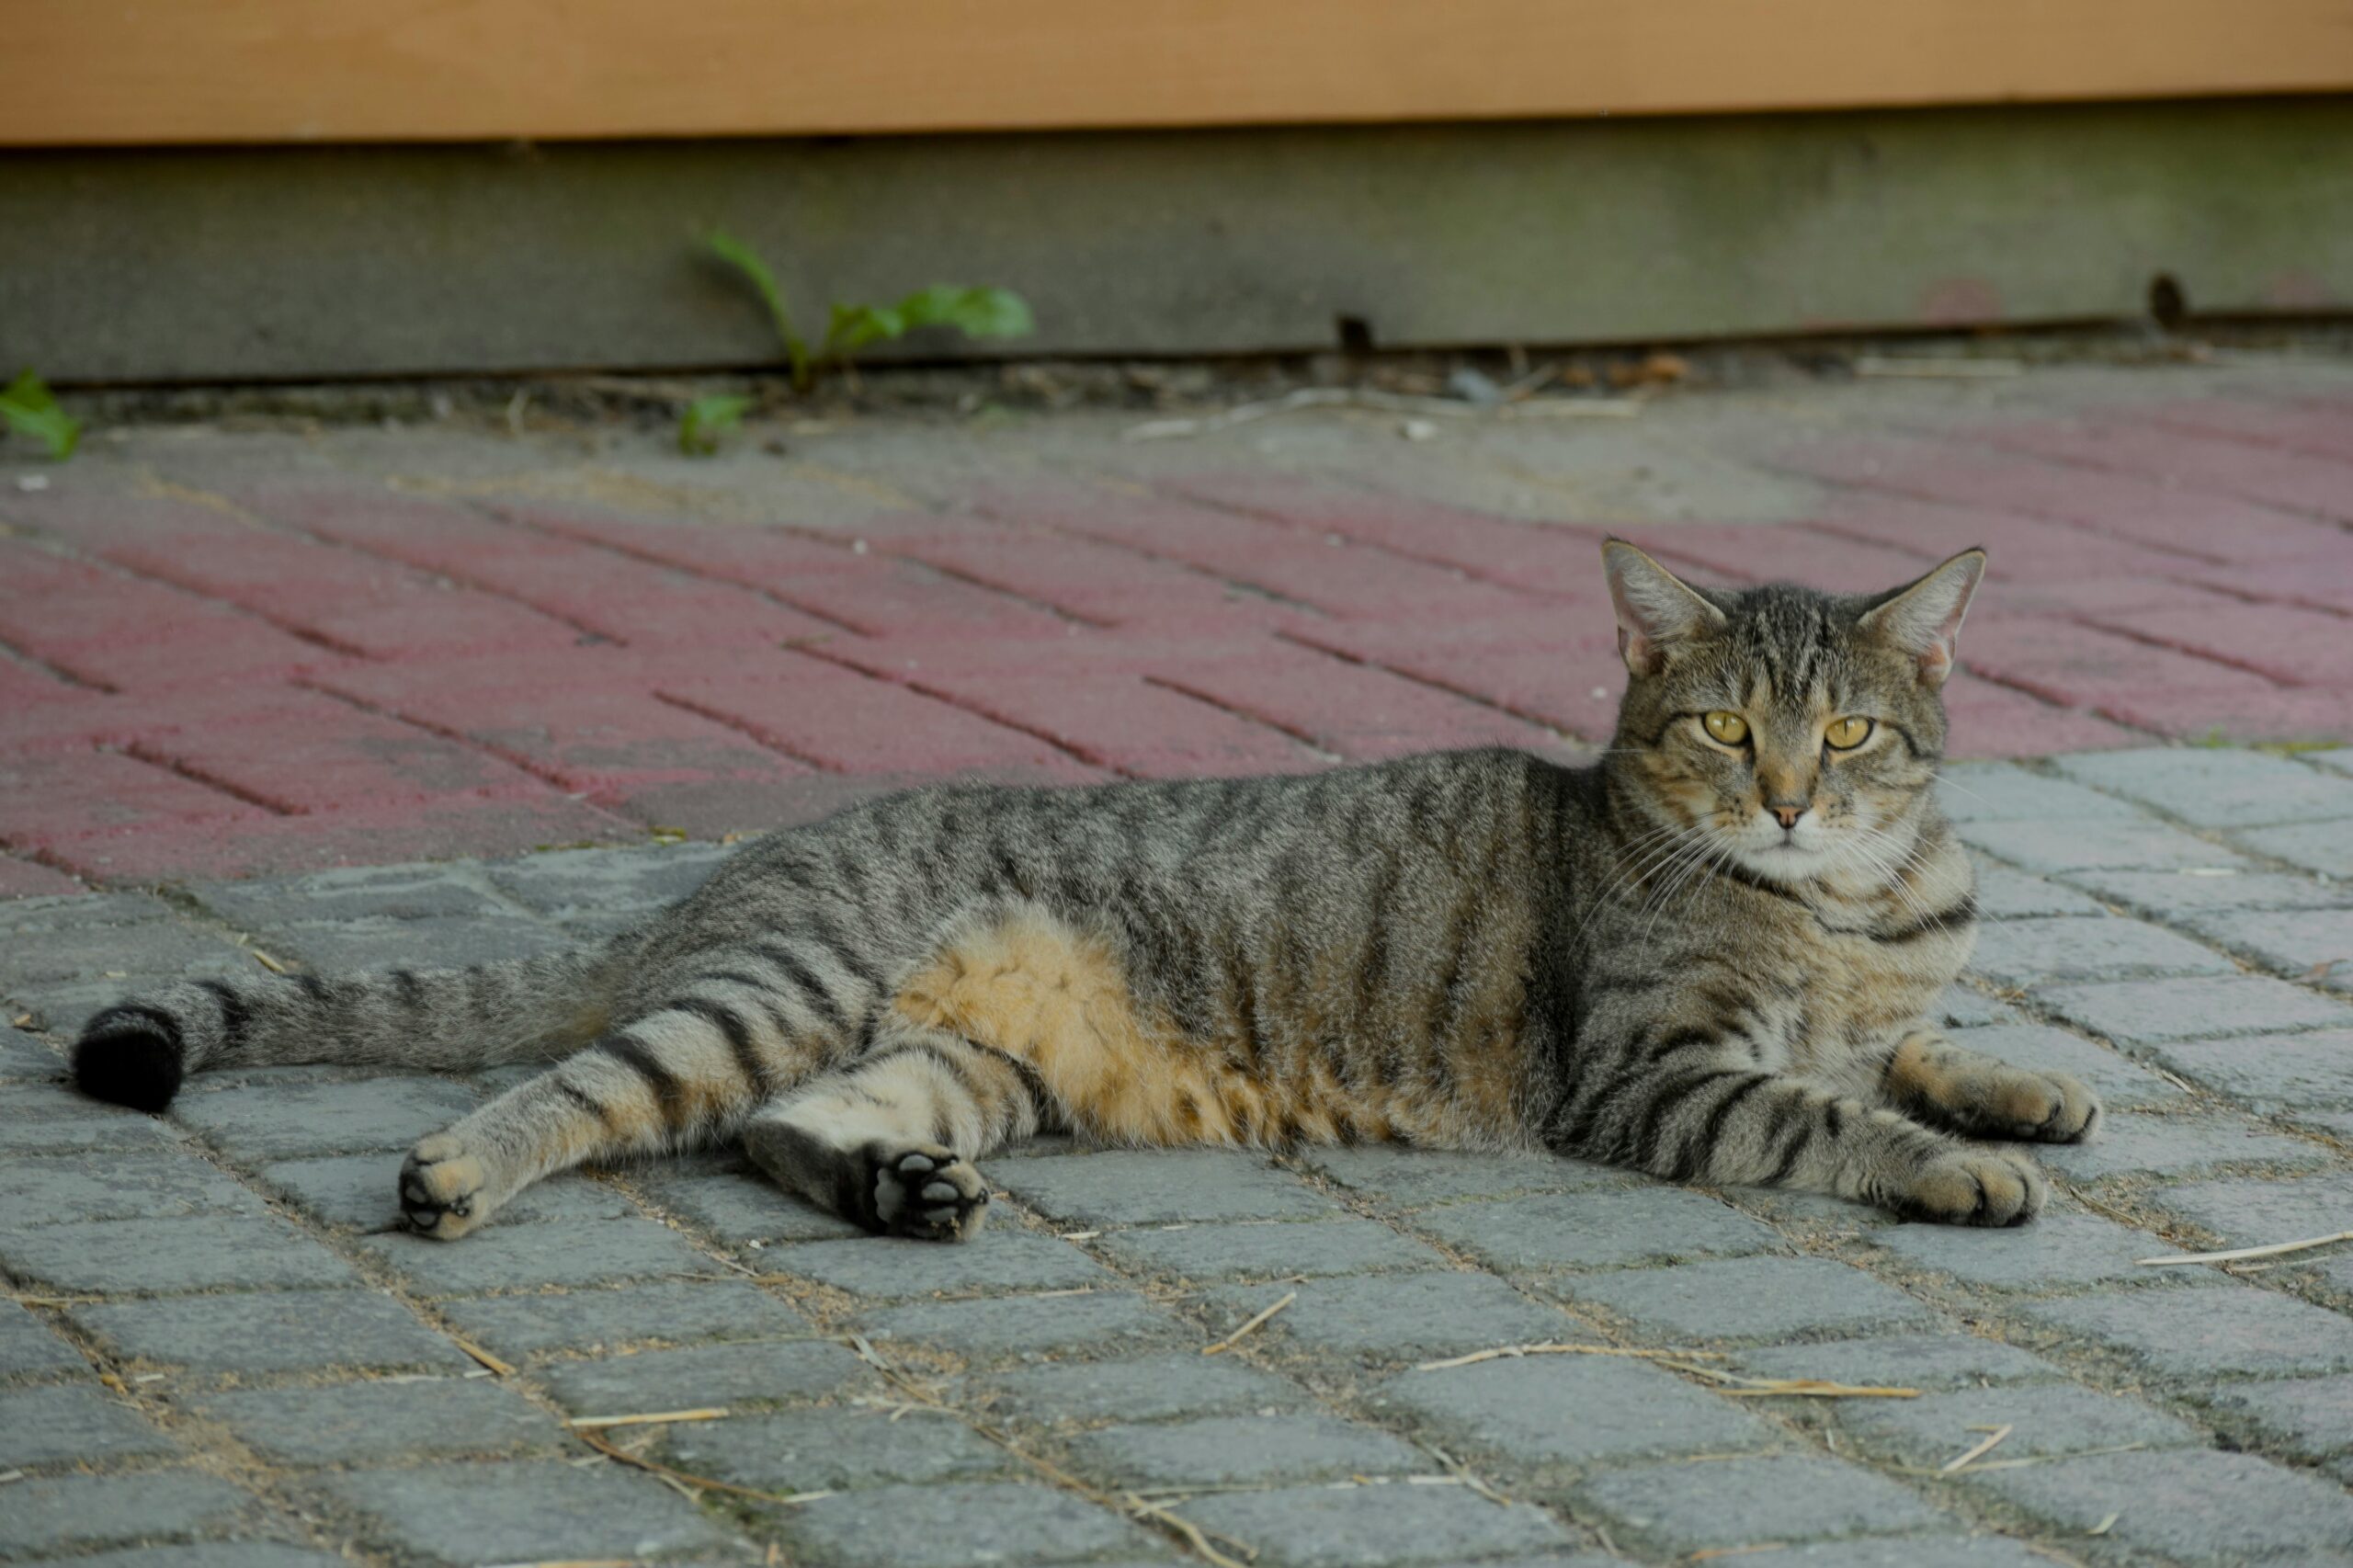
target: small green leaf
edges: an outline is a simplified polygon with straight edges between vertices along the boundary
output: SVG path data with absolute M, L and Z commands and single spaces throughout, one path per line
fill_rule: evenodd
M 835 304 L 832 308 L 828 328 L 818 359 L 824 360 L 847 358 L 873 343 L 897 338 L 908 328 L 900 312 L 888 307 Z
M 754 399 L 745 395 L 718 394 L 695 399 L 684 410 L 676 437 L 681 451 L 690 455 L 707 456 L 717 452 L 722 437 L 740 426 L 744 415 L 753 406 Z
M 942 325 L 957 328 L 972 337 L 1017 337 L 1034 332 L 1034 317 L 1024 298 L 1006 289 L 969 288 L 940 284 L 920 291 L 903 300 L 897 308 L 907 327 Z
M 43 442 L 51 460 L 63 460 L 74 453 L 84 426 L 65 413 L 40 378 L 28 368 L 0 392 L 0 422 L 12 431 Z
M 806 385 L 809 369 L 809 352 L 805 342 L 795 330 L 781 290 L 772 270 L 756 250 L 722 229 L 713 228 L 704 237 L 707 247 L 716 257 L 735 268 L 755 287 L 788 353 L 795 385 Z

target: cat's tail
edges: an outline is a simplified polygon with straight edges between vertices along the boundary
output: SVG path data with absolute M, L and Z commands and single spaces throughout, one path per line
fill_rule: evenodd
M 75 1085 L 97 1098 L 156 1112 L 166 1107 L 188 1073 L 233 1066 L 347 1063 L 455 1071 L 562 1057 L 604 1032 L 622 956 L 616 942 L 592 950 L 549 954 L 460 969 L 368 971 L 324 977 L 302 973 L 183 981 L 108 1006 L 88 1019 L 71 1056 Z

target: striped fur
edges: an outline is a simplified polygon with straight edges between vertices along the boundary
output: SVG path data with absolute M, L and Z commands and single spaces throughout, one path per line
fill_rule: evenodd
M 1691 588 L 1627 545 L 1605 556 L 1631 677 L 1610 755 L 1580 771 L 1503 749 L 1433 755 L 1311 777 L 1141 783 L 1066 791 L 943 787 L 883 799 L 747 846 L 683 903 L 591 953 L 463 970 L 180 983 L 100 1013 L 76 1049 L 78 1080 L 98 1096 L 160 1108 L 187 1072 L 239 1063 L 355 1061 L 450 1070 L 541 1060 L 550 1069 L 415 1147 L 398 1178 L 408 1221 L 438 1237 L 465 1234 L 527 1184 L 556 1170 L 627 1154 L 737 1142 L 785 1187 L 876 1231 L 949 1239 L 972 1233 L 987 1209 L 974 1161 L 1009 1140 L 1059 1126 L 1109 1142 L 1263 1147 L 1381 1139 L 1451 1148 L 1570 1152 L 1688 1181 L 1762 1183 L 1837 1194 L 1939 1220 L 2003 1224 L 2032 1216 L 2046 1188 L 2030 1159 L 1970 1139 L 2075 1140 L 2098 1114 L 2081 1084 L 1961 1051 L 1921 1020 L 1971 952 L 1975 919 L 1971 867 L 1930 797 L 1946 729 L 1938 692 L 1984 558 L 1974 551 L 1876 599 L 1774 586 L 1737 594 Z M 1824 727 L 1844 715 L 1872 720 L 1869 739 L 1835 751 Z M 1741 715 L 1741 744 L 1711 737 L 1708 712 Z

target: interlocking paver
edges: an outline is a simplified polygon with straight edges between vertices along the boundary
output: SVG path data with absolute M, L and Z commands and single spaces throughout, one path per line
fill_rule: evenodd
M 1109 1285 L 1115 1278 L 1070 1243 L 1002 1225 L 988 1228 L 960 1247 L 899 1238 L 860 1237 L 767 1248 L 761 1255 L 762 1267 L 811 1279 L 858 1295 L 882 1300 L 1022 1290 L 1037 1291 Z
M 1905 1224 L 1874 1230 L 1869 1238 L 1908 1264 L 1975 1284 L 2015 1290 L 2044 1290 L 2133 1276 L 2136 1259 L 2152 1255 L 2152 1239 L 2145 1233 L 2091 1215 L 2047 1212 L 2015 1236 L 1991 1230 L 1922 1224 Z
M 217 1532 L 229 1528 L 252 1511 L 249 1497 L 226 1481 L 184 1470 L 131 1475 L 67 1475 L 28 1478 L 8 1484 L 6 1508 L 0 1508 L 0 1552 L 32 1554 L 74 1548 L 183 1539 L 200 1531 Z
M 2105 1292 L 2024 1306 L 2029 1317 L 2068 1332 L 2104 1342 L 2153 1370 L 2183 1378 L 2336 1371 L 2353 1366 L 2353 1320 L 2290 1297 L 2245 1287 L 2188 1286 Z
M 465 1335 L 504 1356 L 517 1358 L 555 1350 L 625 1351 L 642 1345 L 684 1345 L 708 1340 L 787 1338 L 809 1333 L 807 1323 L 771 1295 L 738 1279 L 643 1282 L 613 1288 L 460 1299 L 439 1303 L 437 1311 Z
M 2194 871 L 2087 871 L 2069 873 L 2065 881 L 2148 918 L 2178 923 L 2188 916 L 2225 910 L 2326 908 L 2343 897 L 2338 890 L 2315 879 L 2286 873 L 2211 868 Z
M 1157 1224 L 1190 1221 L 1310 1217 L 1336 1211 L 1336 1205 L 1289 1175 L 1249 1154 L 1120 1151 L 1003 1167 L 995 1177 L 1025 1203 L 1049 1215 L 1091 1225 Z
M 1709 1465 L 1704 1487 L 1680 1483 L 1665 1466 L 1648 1465 L 1608 1472 L 1583 1483 L 1578 1493 L 1632 1538 L 1678 1554 L 1768 1540 L 1885 1533 L 1925 1527 L 1939 1521 L 1937 1512 L 1896 1483 L 1857 1465 L 1828 1459 L 1776 1456 L 1727 1460 Z
M 175 1219 L 133 1219 L 48 1225 L 20 1230 L 0 1230 L 0 1264 L 21 1280 L 51 1286 L 62 1290 L 114 1293 L 198 1290 L 223 1287 L 307 1287 L 347 1285 L 358 1281 L 349 1265 L 276 1217 L 197 1215 Z
M 1630 1360 L 1574 1355 L 1528 1358 L 1403 1374 L 1383 1386 L 1373 1403 L 1416 1416 L 1453 1451 L 1469 1450 L 1514 1466 L 1723 1452 L 1769 1447 L 1778 1435 L 1770 1424 L 1733 1403 L 1708 1392 L 1662 1369 Z
M 388 1152 L 280 1161 L 260 1166 L 253 1173 L 260 1183 L 289 1199 L 312 1218 L 331 1225 L 375 1230 L 391 1229 L 402 1217 L 396 1187 L 401 1156 Z M 495 1221 L 502 1227 L 540 1221 L 577 1221 L 626 1217 L 637 1211 L 627 1198 L 609 1187 L 583 1177 L 565 1176 L 537 1184 L 499 1208 Z
M 1228 1288 L 1211 1292 L 1206 1300 L 1220 1333 L 1230 1331 L 1295 1290 L 1297 1300 L 1257 1333 L 1270 1341 L 1284 1341 L 1314 1351 L 1387 1358 L 1450 1355 L 1495 1346 L 1558 1337 L 1571 1325 L 1565 1317 L 1524 1298 L 1490 1275 L 1454 1272 L 1313 1279 L 1299 1285 Z
M 649 1219 L 636 1218 L 554 1226 L 529 1224 L 484 1231 L 465 1245 L 401 1234 L 365 1237 L 359 1246 L 426 1295 L 460 1295 L 549 1285 L 576 1286 L 648 1278 L 717 1275 L 721 1267 L 675 1233 Z
M 1174 1416 L 1278 1413 L 1300 1403 L 1303 1395 L 1289 1381 L 1229 1357 L 1209 1359 L 1189 1351 L 1131 1359 L 1041 1364 L 999 1373 L 991 1381 L 995 1406 L 1036 1422 L 1150 1421 Z
M 666 1461 L 698 1474 L 781 1494 L 972 1480 L 1021 1472 L 1018 1460 L 952 1415 L 927 1412 L 850 1407 L 737 1415 L 725 1421 L 683 1424 L 669 1429 L 664 1444 Z
M 1111 1556 L 1120 1561 L 1155 1561 L 1167 1553 L 1159 1538 L 1070 1494 L 1017 1483 L 892 1486 L 822 1499 L 794 1511 L 780 1527 L 788 1539 L 820 1560 L 854 1568 L 921 1568 L 938 1562 L 942 1540 L 953 1540 L 968 1562 L 1057 1563 Z
M 1211 1280 L 1323 1276 L 1445 1267 L 1447 1260 L 1439 1253 L 1374 1221 L 1341 1219 L 1303 1224 L 1291 1222 L 1242 1222 L 1139 1228 L 1106 1233 L 1097 1244 L 1121 1267 L 1185 1279 Z
M 1977 1335 L 1906 1335 L 1741 1350 L 1733 1356 L 1733 1364 L 1745 1372 L 1763 1377 L 1812 1378 L 1870 1386 L 1907 1386 L 1928 1389 L 2032 1380 L 2058 1376 L 2056 1366 L 2016 1346 Z
M 2254 852 L 2340 880 L 2353 877 L 2353 835 L 2343 821 L 2244 830 L 2234 835 L 2237 841 Z
M 1415 1225 L 1490 1267 L 1507 1270 L 1622 1265 L 1768 1251 L 1781 1244 L 1778 1233 L 1714 1199 L 1685 1189 L 1661 1187 L 1627 1192 L 1591 1192 L 1551 1199 L 1465 1202 L 1417 1215 Z
M 2237 1246 L 2323 1234 L 2347 1228 L 2343 1217 L 2353 1213 L 2353 1178 L 2340 1173 L 2283 1182 L 2245 1177 L 2172 1187 L 2155 1195 L 2155 1201 L 2222 1237 L 2226 1245 Z
M 2353 1374 L 2330 1378 L 2225 1384 L 2199 1397 L 2205 1403 L 2243 1425 L 2261 1444 L 2313 1462 L 2343 1481 L 2353 1483 Z
M 1925 1305 L 1846 1265 L 1816 1258 L 1752 1257 L 1577 1277 L 1559 1286 L 1573 1301 L 1598 1304 L 1649 1329 L 1681 1339 L 1780 1339 L 1910 1324 L 1929 1315 Z
M 2353 1504 L 2340 1488 L 2247 1455 L 2189 1450 L 2086 1456 L 1975 1476 L 1971 1483 L 1997 1493 L 2017 1506 L 2074 1530 L 2087 1531 L 2114 1517 L 2105 1533 L 2128 1549 L 2146 1549 L 2188 1563 L 2235 1564 L 2262 1560 L 2296 1561 L 2295 1553 L 2340 1551 L 2353 1536 Z
M 65 1155 L 17 1162 L 10 1170 L 11 1199 L 5 1223 L 12 1227 L 108 1220 L 153 1219 L 195 1215 L 266 1216 L 267 1211 L 259 1197 L 189 1151 L 116 1153 L 100 1161 Z
M 1290 1482 L 1347 1476 L 1436 1473 L 1436 1463 L 1393 1436 L 1321 1415 L 1245 1415 L 1101 1428 L 1072 1441 L 1072 1452 L 1086 1470 L 1125 1484 L 1203 1485 Z
M 1124 1291 L 1098 1291 L 1045 1301 L 1020 1297 L 944 1302 L 919 1302 L 872 1312 L 859 1319 L 864 1331 L 877 1341 L 896 1339 L 946 1349 L 972 1357 L 1028 1356 L 1146 1346 L 1188 1336 L 1177 1322 L 1138 1295 Z
M 1303 1152 L 1302 1162 L 1346 1187 L 1374 1195 L 1406 1208 L 1462 1199 L 1500 1198 L 1520 1193 L 1548 1193 L 1626 1185 L 1635 1178 L 1620 1170 L 1577 1160 L 1541 1155 L 1481 1155 L 1450 1152 L 1365 1146 L 1351 1148 L 1318 1148 Z
M 488 1380 L 443 1379 L 404 1381 L 370 1381 L 314 1388 L 233 1391 L 200 1400 L 199 1413 L 222 1424 L 238 1440 L 277 1464 L 298 1466 L 374 1463 L 409 1457 L 500 1456 L 559 1449 L 564 1434 L 555 1421 L 523 1397 Z
M 2263 1034 L 2284 1030 L 2353 1024 L 2353 1008 L 2288 983 L 2260 977 L 2170 979 L 2044 987 L 2037 999 L 2069 1022 L 2130 1047 L 2211 1037 Z
M 1245 1541 L 1260 1554 L 1255 1561 L 1267 1568 L 1377 1568 L 1513 1556 L 1575 1544 L 1574 1538 L 1548 1515 L 1524 1503 L 1498 1506 L 1461 1487 L 1389 1486 L 1310 1487 L 1233 1494 L 1201 1498 L 1184 1505 L 1184 1517 L 1202 1527 Z
M 2353 784 L 2280 757 L 2238 749 L 2167 748 L 2160 750 L 2103 753 L 2059 758 L 2052 764 L 2062 774 L 2109 792 L 2154 806 L 2194 826 L 2211 828 L 2258 826 L 2272 824 L 2353 817 Z
M 435 1464 L 399 1470 L 355 1470 L 325 1476 L 316 1484 L 345 1506 L 368 1517 L 366 1533 L 413 1555 L 470 1562 L 659 1557 L 719 1547 L 730 1539 L 690 1503 L 653 1478 L 606 1465 L 592 1472 L 561 1462 L 543 1460 L 494 1465 Z
M 1995 921 L 1982 926 L 1971 970 L 2006 987 L 2037 987 L 2052 983 L 2139 976 L 2234 974 L 2236 966 L 2212 949 L 2158 926 L 2123 918 L 2063 917 Z
M 466 1085 L 425 1076 L 392 1076 L 354 1082 L 281 1079 L 215 1087 L 198 1079 L 174 1107 L 175 1116 L 201 1131 L 211 1142 L 243 1163 L 309 1154 L 401 1149 L 458 1119 L 476 1106 L 478 1093 Z
M 87 1366 L 81 1355 L 31 1312 L 29 1306 L 0 1308 L 0 1379 L 85 1371 Z
M 1854 1401 L 1838 1414 L 1840 1429 L 1854 1436 L 1866 1449 L 1916 1466 L 1946 1463 L 1974 1447 L 1987 1432 L 2007 1425 L 2012 1430 L 1998 1448 L 2002 1459 L 2058 1456 L 2131 1446 L 2157 1449 L 2200 1445 L 2205 1437 L 2195 1426 L 2143 1403 L 2071 1384 L 2045 1384 L 1930 1393 L 1917 1400 Z
M 80 1383 L 20 1390 L 0 1390 L 0 1467 L 41 1467 L 59 1464 L 102 1464 L 119 1459 L 172 1454 L 179 1446 L 131 1405 L 102 1389 Z
M 569 1410 L 584 1415 L 626 1414 L 651 1409 L 691 1408 L 745 1402 L 780 1402 L 816 1398 L 872 1383 L 871 1372 L 845 1346 L 824 1341 L 803 1340 L 788 1342 L 743 1342 L 640 1352 L 553 1366 L 545 1375 L 551 1394 Z
M 2221 911 L 2195 916 L 2183 923 L 2217 946 L 2245 954 L 2274 973 L 2341 991 L 2353 992 L 2353 908 L 2296 911 Z
M 2093 819 L 2062 818 L 1991 819 L 1960 823 L 1955 832 L 1968 846 L 2029 871 L 2045 875 L 2106 869 L 2169 870 L 2255 866 L 2241 854 L 2148 818 Z
M 2329 1151 L 2307 1141 L 2284 1136 L 2257 1122 L 2235 1116 L 2118 1115 L 2104 1119 L 2094 1141 L 2079 1145 L 2055 1145 L 2037 1152 L 2051 1169 L 2080 1180 L 2143 1174 L 2174 1175 L 2213 1166 L 2254 1164 L 2278 1167 L 2316 1166 L 2330 1161 Z

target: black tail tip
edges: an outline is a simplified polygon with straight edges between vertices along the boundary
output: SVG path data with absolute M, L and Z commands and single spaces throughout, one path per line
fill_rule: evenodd
M 110 1011 L 92 1019 L 72 1051 L 72 1072 L 76 1087 L 93 1097 L 151 1113 L 161 1112 L 171 1103 L 184 1078 L 183 1049 L 176 1029 L 148 1018 Z

